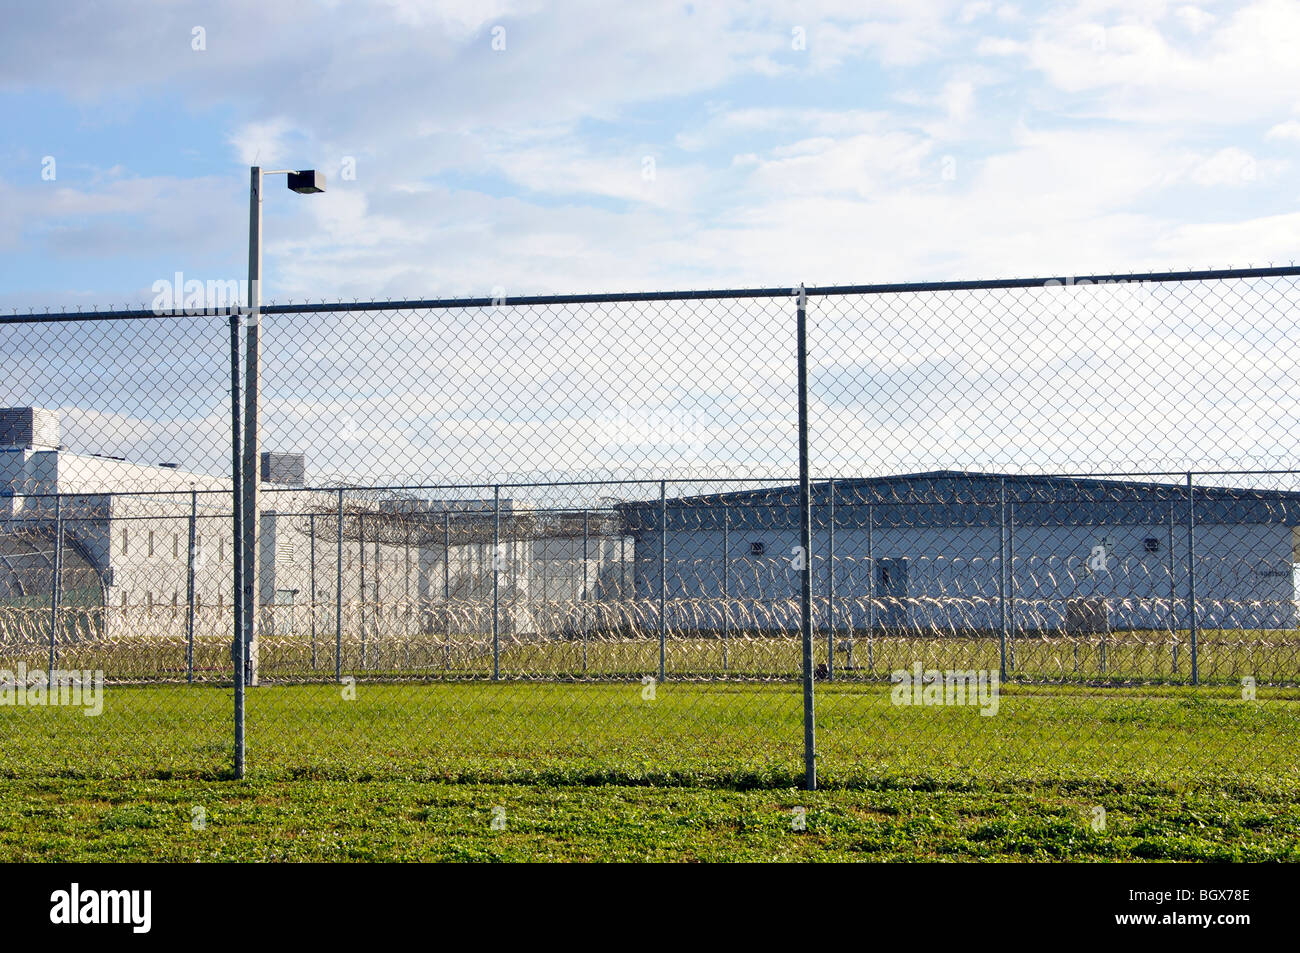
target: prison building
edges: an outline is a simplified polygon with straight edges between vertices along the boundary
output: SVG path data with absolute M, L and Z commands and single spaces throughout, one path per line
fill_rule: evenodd
M 342 629 L 348 639 L 442 633 L 451 635 L 492 631 L 495 600 L 497 630 L 508 636 L 562 632 L 571 626 L 577 602 L 614 595 L 629 573 L 613 564 L 631 552 L 630 543 L 613 539 L 614 519 L 576 512 L 537 512 L 511 499 L 426 499 L 353 487 L 307 488 L 305 455 L 263 452 L 258 554 L 259 632 L 264 639 L 295 638 Z M 186 638 L 192 625 L 195 637 L 229 637 L 232 629 L 233 548 L 230 477 L 189 472 L 172 463 L 146 465 L 108 456 L 75 453 L 61 445 L 58 413 L 31 407 L 0 410 L 0 645 L 48 641 L 50 596 L 58 559 L 60 641 L 124 637 Z
M 965 634 L 1003 630 L 1050 633 L 1115 629 L 1184 629 L 1195 623 L 1204 628 L 1287 629 L 1297 626 L 1294 573 L 1300 522 L 1300 492 L 1156 482 L 936 471 L 909 475 L 816 482 L 812 485 L 812 585 L 817 628 Z M 780 487 L 623 504 L 619 508 L 635 547 L 634 585 L 638 599 L 655 599 L 662 590 L 670 626 L 689 629 L 798 629 L 800 605 L 798 487 Z

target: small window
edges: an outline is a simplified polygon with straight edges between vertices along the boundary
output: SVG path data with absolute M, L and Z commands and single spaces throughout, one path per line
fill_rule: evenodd
M 147 536 L 147 555 L 151 557 L 155 555 L 154 535 L 154 531 L 149 530 Z
M 124 526 L 121 532 L 121 548 L 124 555 L 129 553 L 129 541 L 128 528 Z
M 172 555 L 173 559 L 179 559 L 179 534 L 174 533 L 172 543 Z
M 1147 553 L 1158 553 L 1160 550 L 1160 543 L 1158 538 L 1150 537 L 1144 539 L 1144 548 Z
M 763 556 L 765 553 L 765 543 L 757 541 L 750 543 L 750 552 L 751 556 Z

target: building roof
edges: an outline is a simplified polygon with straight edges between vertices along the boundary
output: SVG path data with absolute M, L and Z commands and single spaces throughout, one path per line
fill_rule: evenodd
M 814 529 L 829 526 L 833 502 L 835 527 L 898 526 L 967 527 L 1000 525 L 1004 501 L 1009 521 L 1022 525 L 1128 525 L 1186 523 L 1189 517 L 1189 493 L 1186 483 L 937 470 L 928 472 L 880 477 L 816 481 L 810 486 Z M 798 526 L 798 486 L 782 486 L 667 499 L 667 529 L 710 528 L 789 528 Z M 1197 523 L 1300 525 L 1300 492 L 1196 485 L 1191 490 L 1192 515 Z M 659 529 L 659 501 L 640 501 L 618 505 L 631 533 Z

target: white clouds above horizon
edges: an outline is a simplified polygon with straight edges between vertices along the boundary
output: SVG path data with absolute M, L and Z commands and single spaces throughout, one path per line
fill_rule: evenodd
M 621 8 L 614 16 L 601 4 L 371 2 L 364 4 L 256 6 L 265 22 L 252 31 L 241 20 L 252 4 L 205 8 L 138 0 L 110 10 L 92 8 L 19 22 L 0 44 L 0 90 L 113 105 L 123 135 L 146 135 L 156 112 L 130 103 L 160 98 L 192 113 L 217 108 L 226 117 L 207 145 L 230 158 L 232 191 L 243 187 L 238 165 L 313 162 L 325 169 L 332 190 L 303 204 L 277 203 L 280 220 L 266 235 L 269 255 L 293 254 L 268 266 L 272 290 L 285 296 L 461 294 L 499 285 L 531 291 L 618 289 L 598 279 L 655 286 L 773 282 L 773 268 L 839 282 L 883 277 L 868 261 L 897 269 L 889 278 L 943 277 L 940 264 L 964 275 L 1159 268 L 1161 243 L 1227 223 L 1248 247 L 1198 249 L 1198 261 L 1284 258 L 1295 243 L 1277 244 L 1276 218 L 1300 188 L 1289 154 L 1296 140 L 1300 6 L 1272 1 L 1208 5 L 1087 1 L 1045 7 L 984 2 L 693 4 Z M 155 245 L 142 232 L 164 221 L 170 247 L 240 241 L 239 216 L 202 210 L 209 186 L 188 197 L 168 177 L 123 166 L 115 177 L 57 186 L 17 178 L 0 162 L 7 246 L 23 235 L 52 253 L 43 286 L 63 259 Z M 206 22 L 206 51 L 190 49 L 190 20 Z M 143 263 L 133 286 L 104 293 L 138 290 L 159 269 Z M 345 156 L 357 162 L 355 182 L 337 176 Z M 8 132 L 12 152 L 24 152 L 20 124 Z M 504 28 L 505 50 L 491 49 L 496 26 Z M 802 30 L 807 49 L 791 49 L 794 30 Z M 1190 201 L 1188 187 L 1214 196 Z
M 266 200 L 267 297 L 302 300 L 602 291 L 1019 276 L 1288 262 L 1299 244 L 1300 5 L 1269 0 L 1191 4 L 1150 0 L 1085 0 L 1048 4 L 945 0 L 840 0 L 643 4 L 374 0 L 352 3 L 127 3 L 16 12 L 0 40 L 0 88 L 13 117 L 0 136 L 0 305 L 19 308 L 144 300 L 158 276 L 237 277 L 244 264 L 247 164 L 319 167 L 330 189 L 305 199 L 278 192 Z M 62 136 L 59 179 L 42 182 L 38 166 L 55 131 Z M 43 115 L 61 109 L 74 118 L 52 132 Z M 191 49 L 193 26 L 204 26 L 207 50 Z M 908 433 L 891 431 L 889 446 L 903 455 Z M 340 177 L 345 159 L 355 160 L 355 180 Z M 543 454 L 544 432 L 525 438 Z

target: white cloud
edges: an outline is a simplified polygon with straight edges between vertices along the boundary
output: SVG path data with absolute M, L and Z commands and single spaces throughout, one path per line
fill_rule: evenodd
M 1213 14 L 1198 7 L 1188 5 L 1179 7 L 1175 12 L 1178 19 L 1186 29 L 1195 34 L 1202 33 L 1217 21 L 1217 17 Z
M 1219 151 L 1195 165 L 1190 172 L 1191 181 L 1198 185 L 1207 186 L 1227 185 L 1236 186 L 1255 180 L 1257 172 L 1255 159 L 1247 153 L 1233 146 Z
M 1271 127 L 1266 134 L 1266 140 L 1277 140 L 1300 141 L 1300 121 L 1294 120 L 1288 120 Z
M 281 116 L 247 123 L 234 130 L 229 137 L 229 142 L 234 148 L 242 165 L 274 166 L 290 158 L 289 151 L 284 140 L 295 131 L 290 122 Z

